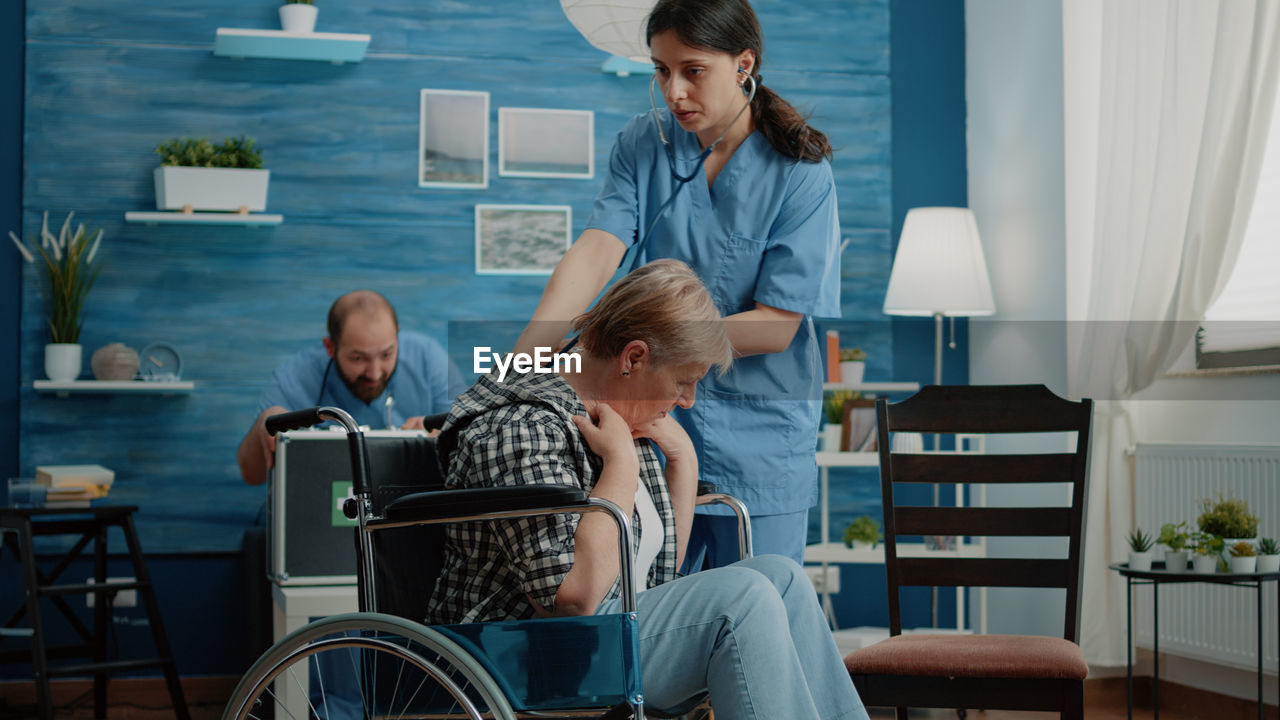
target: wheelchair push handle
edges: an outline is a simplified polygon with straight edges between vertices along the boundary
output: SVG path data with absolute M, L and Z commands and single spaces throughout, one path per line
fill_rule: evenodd
M 272 415 L 265 420 L 265 428 L 269 434 L 273 435 L 284 431 L 311 427 L 330 420 L 336 421 L 343 425 L 349 434 L 358 432 L 359 428 L 350 414 L 340 408 L 323 406 Z

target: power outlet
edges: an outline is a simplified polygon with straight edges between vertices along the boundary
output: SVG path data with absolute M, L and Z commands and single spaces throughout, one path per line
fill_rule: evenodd
M 840 567 L 831 565 L 825 566 L 811 565 L 804 568 L 818 593 L 838 594 L 840 590 Z
M 137 604 L 137 594 L 136 590 L 118 590 L 114 598 L 113 607 L 135 607 Z M 135 582 L 135 578 L 131 577 L 108 577 L 106 582 Z M 86 598 L 87 606 L 91 608 L 95 605 L 96 594 L 90 592 Z M 95 584 L 94 578 L 86 578 L 86 584 Z

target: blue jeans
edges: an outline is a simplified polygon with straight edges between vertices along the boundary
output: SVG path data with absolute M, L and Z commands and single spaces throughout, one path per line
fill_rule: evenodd
M 724 567 L 740 559 L 737 517 L 730 515 L 695 514 L 682 573 L 690 574 L 706 567 Z M 782 555 L 802 564 L 808 529 L 808 510 L 798 512 L 752 516 L 751 525 L 755 555 Z
M 695 574 L 643 591 L 638 597 L 642 685 L 646 706 L 672 710 L 702 692 L 708 692 L 718 720 L 834 719 L 868 719 L 826 624 L 812 584 L 799 565 L 781 556 L 760 556 Z M 602 603 L 599 613 L 620 612 L 620 600 Z

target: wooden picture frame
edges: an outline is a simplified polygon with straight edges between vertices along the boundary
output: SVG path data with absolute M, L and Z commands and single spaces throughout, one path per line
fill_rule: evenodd
M 842 417 L 841 451 L 867 452 L 876 450 L 876 437 L 875 398 L 856 398 L 845 402 Z

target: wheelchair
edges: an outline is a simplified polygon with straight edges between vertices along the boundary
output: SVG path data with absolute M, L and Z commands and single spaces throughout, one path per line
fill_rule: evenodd
M 353 483 L 352 496 L 344 502 L 343 513 L 357 521 L 356 540 L 359 612 L 318 619 L 283 638 L 262 655 L 239 682 L 223 713 L 223 720 L 293 719 L 456 718 L 510 720 L 517 718 L 599 718 L 605 720 L 646 717 L 641 681 L 630 520 L 617 505 L 575 488 L 548 486 L 445 490 L 432 438 L 414 438 L 418 442 L 368 443 L 351 416 L 339 408 L 319 407 L 272 416 L 265 424 L 271 434 L 336 420 L 346 430 Z M 619 529 L 621 614 L 432 626 L 419 623 L 441 568 L 445 524 L 548 514 L 605 512 Z M 750 519 L 740 500 L 700 486 L 698 502 L 727 504 L 738 517 L 740 553 L 751 555 Z M 667 718 L 706 710 L 705 698 L 695 698 Z

